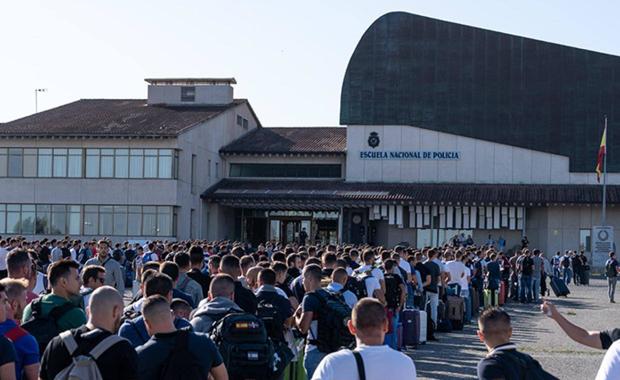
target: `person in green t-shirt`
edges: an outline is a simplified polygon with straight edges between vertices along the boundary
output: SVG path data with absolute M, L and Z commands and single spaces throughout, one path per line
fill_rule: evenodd
M 81 280 L 78 271 L 79 265 L 73 261 L 68 259 L 58 261 L 51 264 L 48 270 L 49 276 L 49 282 L 51 286 L 51 293 L 40 297 L 41 309 L 43 315 L 48 315 L 52 309 L 70 302 L 72 298 L 80 295 Z M 86 317 L 84 312 L 80 307 L 75 307 L 63 314 L 57 321 L 60 332 L 78 327 L 86 323 Z M 33 302 L 38 302 L 35 300 L 25 307 L 22 321 L 28 321 L 31 319 Z

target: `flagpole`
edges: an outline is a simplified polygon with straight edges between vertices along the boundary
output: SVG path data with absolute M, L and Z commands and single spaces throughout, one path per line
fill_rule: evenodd
M 605 150 L 603 160 L 603 178 L 602 211 L 602 226 L 606 226 L 606 193 L 607 171 L 607 141 L 605 142 Z M 606 135 L 607 121 L 607 117 L 605 114 L 605 125 L 604 130 Z M 604 137 L 607 140 L 607 136 Z

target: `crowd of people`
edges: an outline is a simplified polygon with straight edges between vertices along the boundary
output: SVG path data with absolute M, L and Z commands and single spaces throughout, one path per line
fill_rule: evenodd
M 473 246 L 467 239 L 436 248 L 349 246 L 308 246 L 271 242 L 257 246 L 227 241 L 150 242 L 139 244 L 70 240 L 32 241 L 14 237 L 0 242 L 0 299 L 6 307 L 0 307 L 0 380 L 77 378 L 128 379 L 341 379 L 416 378 L 415 362 L 401 351 L 438 338 L 437 333 L 461 329 L 478 315 L 478 335 L 490 352 L 477 366 L 480 379 L 515 378 L 526 370 L 551 378 L 534 359 L 518 351 L 510 342 L 511 333 L 510 316 L 499 307 L 509 300 L 526 303 L 540 302 L 548 290 L 547 277 L 562 278 L 568 284 L 575 276 L 582 285 L 587 263 L 584 255 L 568 252 L 548 260 L 540 250 L 523 247 L 510 256 L 490 246 Z M 573 339 L 596 348 L 609 348 L 620 335 L 620 330 L 593 334 L 571 324 L 547 301 L 540 306 Z M 411 332 L 410 315 L 418 317 Z

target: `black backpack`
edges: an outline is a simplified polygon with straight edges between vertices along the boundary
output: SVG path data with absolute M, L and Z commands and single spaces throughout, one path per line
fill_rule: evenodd
M 271 296 L 267 296 L 262 292 L 256 296 L 260 297 L 257 307 L 257 316 L 264 322 L 268 336 L 273 340 L 281 341 L 284 340 L 283 331 L 284 325 L 284 321 L 275 305 L 273 303 L 273 297 L 281 297 L 279 294 L 271 292 Z
M 177 333 L 174 347 L 171 351 L 169 356 L 165 363 L 162 365 L 158 379 L 161 380 L 208 380 L 208 373 L 205 373 L 200 359 L 193 353 L 189 349 L 189 339 L 190 333 L 189 329 L 180 329 Z
M 502 368 L 512 367 L 517 369 L 519 373 L 519 380 L 557 380 L 559 379 L 545 371 L 537 361 L 528 355 L 512 350 L 501 350 L 493 353 L 492 357 L 503 363 Z
M 606 266 L 606 277 L 610 278 L 618 276 L 617 275 L 617 264 L 615 259 L 610 259 L 612 260 L 609 260 Z
M 47 315 L 43 314 L 42 309 L 41 298 L 33 299 L 31 306 L 31 317 L 20 326 L 29 332 L 38 342 L 40 352 L 42 355 L 50 341 L 62 332 L 58 326 L 58 320 L 62 318 L 65 314 L 75 308 L 80 308 L 78 306 L 69 301 L 59 306 L 54 307 Z
M 402 291 L 400 285 L 402 282 L 396 274 L 388 273 L 384 275 L 385 286 L 386 288 L 385 296 L 387 305 L 388 308 L 395 309 L 401 306 L 400 303 Z
M 371 271 L 367 271 L 357 275 L 353 277 L 350 277 L 351 281 L 346 283 L 345 289 L 350 291 L 355 294 L 358 300 L 366 297 L 373 296 L 368 294 L 366 283 L 366 279 L 373 277 L 372 273 Z
M 320 289 L 311 294 L 319 300 L 320 304 L 318 315 L 318 332 L 316 338 L 310 334 L 309 343 L 317 346 L 319 351 L 325 353 L 329 353 L 337 351 L 343 347 L 350 348 L 354 345 L 355 339 L 353 335 L 349 331 L 347 323 L 351 318 L 351 309 L 346 303 L 341 293 L 334 293 L 324 289 Z
M 570 262 L 572 260 L 568 257 L 563 257 L 561 261 L 561 263 L 562 267 L 567 268 L 571 267 L 570 266 Z
M 63 259 L 70 258 L 71 258 L 71 254 L 70 249 L 66 248 L 61 248 L 62 256 Z
M 248 313 L 231 313 L 220 319 L 211 326 L 210 336 L 218 348 L 221 354 L 231 380 L 252 379 L 273 379 L 273 374 L 272 364 L 274 359 L 274 347 L 272 342 L 269 338 L 263 321 L 256 316 Z

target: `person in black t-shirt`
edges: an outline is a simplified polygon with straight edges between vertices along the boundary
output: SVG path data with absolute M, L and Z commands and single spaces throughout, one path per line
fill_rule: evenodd
M 214 380 L 228 379 L 228 375 L 221 355 L 212 340 L 205 334 L 191 332 L 187 330 L 177 330 L 170 312 L 170 305 L 166 299 L 159 295 L 146 297 L 142 310 L 151 339 L 138 348 L 139 368 L 139 379 L 144 380 L 158 379 L 162 375 L 162 371 L 165 365 L 169 364 L 168 360 L 176 347 L 180 334 L 187 334 L 187 347 L 183 350 L 195 356 L 192 362 L 197 368 L 178 368 L 179 372 L 187 371 L 187 377 L 195 370 L 203 374 L 205 378 L 210 374 Z
M 549 301 L 545 301 L 541 306 L 541 311 L 556 322 L 559 326 L 568 336 L 570 338 L 576 342 L 592 348 L 607 350 L 615 341 L 620 340 L 620 328 L 616 328 L 602 331 L 591 330 L 587 330 L 570 322 L 559 312 L 553 303 Z
M 288 274 L 292 279 L 296 278 L 301 275 L 301 258 L 299 254 L 294 253 L 287 255 L 286 259 L 288 270 L 287 269 Z M 290 286 L 290 281 L 289 284 Z
M 90 315 L 87 324 L 71 331 L 78 347 L 73 356 L 86 355 L 104 339 L 117 332 L 123 312 L 123 301 L 121 295 L 113 288 L 109 286 L 103 286 L 94 291 L 90 298 Z M 121 379 L 133 380 L 137 378 L 137 368 L 138 362 L 136 353 L 127 339 L 120 338 L 120 342 L 116 343 L 97 358 L 96 363 L 103 378 L 112 380 Z M 66 346 L 58 335 L 48 345 L 42 357 L 39 378 L 43 380 L 51 379 L 72 363 L 72 359 Z
M 290 288 L 286 281 L 288 275 L 287 272 L 287 267 L 284 263 L 278 262 L 272 263 L 272 268 L 276 274 L 276 287 L 282 290 L 286 295 L 294 311 L 298 307 L 299 303 L 293 292 Z
M 542 378 L 551 380 L 556 378 L 542 369 L 540 363 L 528 355 L 517 351 L 516 346 L 510 342 L 512 331 L 510 317 L 506 312 L 499 308 L 492 308 L 484 311 L 481 315 L 478 321 L 479 329 L 477 333 L 479 338 L 485 345 L 489 353 L 478 364 L 477 370 L 479 379 L 484 380 L 507 379 Z
M 252 291 L 244 287 L 238 278 L 241 274 L 240 263 L 238 258 L 233 255 L 224 255 L 220 263 L 219 272 L 230 275 L 235 281 L 234 302 L 246 312 L 251 314 L 255 314 L 257 309 L 257 301 L 256 297 Z
M 269 304 L 273 306 L 277 313 L 277 321 L 265 321 L 267 329 L 272 339 L 280 341 L 284 341 L 284 330 L 285 324 L 293 315 L 293 309 L 288 298 L 279 292 L 275 285 L 276 281 L 276 273 L 272 269 L 266 268 L 261 271 L 258 275 L 258 283 L 259 287 L 256 294 L 259 307 L 259 316 L 260 318 L 261 304 Z M 277 323 L 277 325 L 270 325 L 270 323 Z
M 426 297 L 427 301 L 430 305 L 430 315 L 431 319 L 436 325 L 439 321 L 438 320 L 438 307 L 439 303 L 438 284 L 440 280 L 441 270 L 439 266 L 432 261 L 437 255 L 436 251 L 432 250 L 428 250 L 428 259 L 423 264 L 427 271 L 430 276 L 430 282 L 424 289 L 427 295 Z
M 201 246 L 192 246 L 189 251 L 191 270 L 187 272 L 187 276 L 197 282 L 201 287 L 203 292 L 203 296 L 206 297 L 208 294 L 210 281 L 211 279 L 206 267 L 204 260 L 204 252 Z
M 525 250 L 524 256 L 522 258 L 519 263 L 520 278 L 519 285 L 519 294 L 520 302 L 525 303 L 530 303 L 533 297 L 532 290 L 532 275 L 534 267 L 534 263 L 529 250 Z

